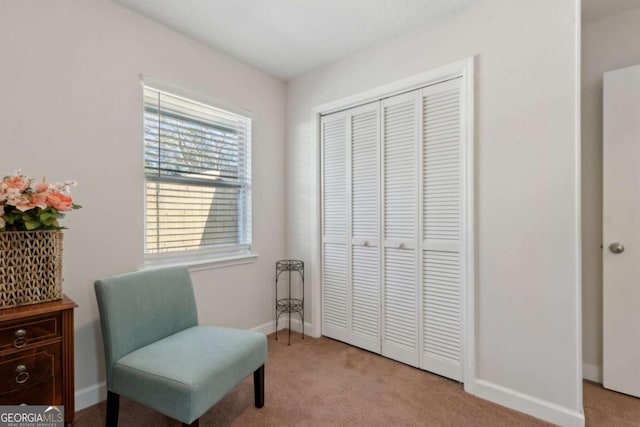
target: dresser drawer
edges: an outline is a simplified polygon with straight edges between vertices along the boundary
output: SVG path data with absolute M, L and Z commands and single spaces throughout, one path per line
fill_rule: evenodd
M 60 405 L 62 401 L 61 381 L 57 378 L 11 392 L 0 394 L 0 405 L 19 405 L 23 404 L 32 405 Z
M 26 388 L 38 383 L 52 380 L 54 377 L 59 375 L 61 371 L 61 344 L 53 344 L 32 350 L 27 350 L 0 358 L 0 394 Z
M 31 344 L 39 342 L 44 340 L 61 336 L 60 323 L 60 319 L 58 315 L 28 319 L 1 325 L 0 329 L 0 351 L 10 349 L 26 348 Z
M 52 301 L 15 307 L 0 309 L 0 405 L 38 404 L 45 405 L 65 405 L 65 426 L 73 422 L 75 414 L 74 383 L 74 326 L 73 311 L 76 305 L 70 298 L 64 295 L 61 300 Z

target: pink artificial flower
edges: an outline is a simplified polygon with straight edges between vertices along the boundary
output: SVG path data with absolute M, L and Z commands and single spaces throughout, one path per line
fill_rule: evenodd
M 49 206 L 59 211 L 68 211 L 72 209 L 73 201 L 71 197 L 59 192 L 52 192 L 50 193 L 42 193 L 46 195 L 46 201 Z
M 24 192 L 29 186 L 29 181 L 24 179 L 20 176 L 15 176 L 4 179 L 4 182 L 9 189 L 15 189 L 21 192 Z
M 47 184 L 43 182 L 43 183 L 33 185 L 32 187 L 39 193 L 43 193 L 48 191 L 49 189 L 49 184 Z
M 35 193 L 31 195 L 32 203 L 41 208 L 41 209 L 45 209 L 47 206 L 47 194 L 45 193 Z
M 47 206 L 47 193 L 36 193 L 31 195 L 30 194 L 30 199 L 23 200 L 25 201 L 15 207 L 22 212 L 24 212 L 33 208 L 38 207 L 44 210 Z
M 24 194 L 17 189 L 12 188 L 8 188 L 6 194 L 6 204 L 13 206 L 17 206 L 22 204 L 29 203 L 29 199 L 26 194 Z

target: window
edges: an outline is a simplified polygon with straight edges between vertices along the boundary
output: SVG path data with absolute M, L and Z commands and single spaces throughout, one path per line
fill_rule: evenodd
M 144 85 L 145 217 L 146 221 L 145 254 L 147 260 L 206 254 L 218 257 L 248 253 L 251 246 L 251 175 L 250 156 L 251 122 L 248 118 Z

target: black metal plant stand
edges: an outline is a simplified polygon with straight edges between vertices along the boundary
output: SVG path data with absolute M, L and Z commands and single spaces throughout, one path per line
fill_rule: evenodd
M 278 322 L 281 315 L 285 313 L 289 314 L 288 335 L 288 345 L 290 345 L 291 339 L 291 314 L 296 313 L 300 315 L 302 326 L 302 337 L 304 340 L 304 262 L 299 260 L 280 260 L 276 262 L 275 294 L 276 310 L 276 322 L 275 327 L 276 341 L 278 338 Z M 302 287 L 302 298 L 292 298 L 291 287 L 291 278 L 292 272 L 297 272 L 300 274 Z M 280 276 L 284 272 L 288 272 L 288 293 L 286 298 L 278 298 L 278 284 Z

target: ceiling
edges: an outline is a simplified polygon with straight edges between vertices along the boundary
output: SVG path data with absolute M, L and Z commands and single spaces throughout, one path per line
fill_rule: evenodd
M 357 51 L 422 25 L 426 25 L 456 12 L 476 0 L 179 0 L 113 0 L 118 3 L 181 33 L 229 55 L 266 73 L 286 81 L 347 56 Z M 588 23 L 640 7 L 640 0 L 582 0 L 582 22 Z
M 475 0 L 179 0 L 113 0 L 118 3 L 169 27 L 191 38 L 206 44 L 262 71 L 286 81 L 313 69 L 323 66 L 383 40 L 444 17 L 457 11 Z

